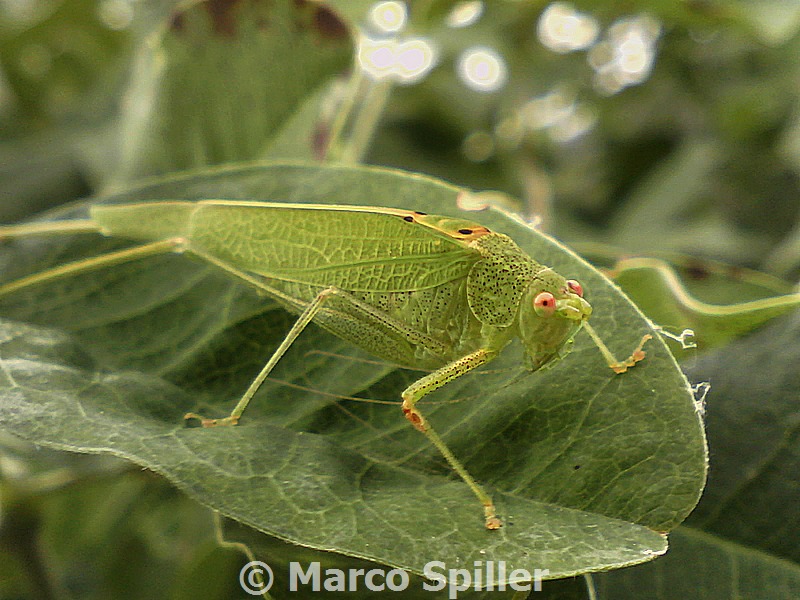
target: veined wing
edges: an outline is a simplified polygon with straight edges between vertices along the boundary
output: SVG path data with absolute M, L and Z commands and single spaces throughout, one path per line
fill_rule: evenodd
M 430 288 L 465 276 L 481 255 L 465 242 L 416 221 L 413 211 L 360 207 L 221 201 L 201 201 L 192 213 L 188 234 L 191 244 L 241 268 L 271 278 L 322 286 L 335 286 L 345 290 L 379 292 L 408 291 Z

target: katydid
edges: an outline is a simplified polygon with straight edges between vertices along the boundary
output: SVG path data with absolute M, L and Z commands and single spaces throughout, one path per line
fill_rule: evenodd
M 89 219 L 0 227 L 0 238 L 40 234 L 98 233 L 139 242 L 136 246 L 55 267 L 0 286 L 0 296 L 56 278 L 170 252 L 185 253 L 209 263 L 276 300 L 289 311 L 301 315 L 227 418 L 210 419 L 189 412 L 186 419 L 199 419 L 203 426 L 237 425 L 254 394 L 289 347 L 311 321 L 381 358 L 404 367 L 431 371 L 402 391 L 402 410 L 406 418 L 433 443 L 482 503 L 488 530 L 501 527 L 493 501 L 450 450 L 417 406 L 420 398 L 493 359 L 516 336 L 524 344 L 527 369 L 534 371 L 553 361 L 581 327 L 585 327 L 614 371 L 621 373 L 644 357 L 642 347 L 649 334 L 625 361 L 617 361 L 586 321 L 593 311 L 577 281 L 567 279 L 528 256 L 508 237 L 466 220 L 397 209 L 215 200 L 196 201 L 171 201 L 91 206 Z

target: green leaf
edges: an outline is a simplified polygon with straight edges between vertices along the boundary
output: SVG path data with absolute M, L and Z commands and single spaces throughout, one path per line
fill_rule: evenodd
M 420 374 L 366 361 L 369 357 L 316 328 L 307 329 L 282 360 L 237 427 L 204 430 L 184 427 L 182 416 L 187 410 L 226 415 L 291 325 L 293 317 L 212 268 L 178 255 L 150 259 L 33 287 L 2 299 L 0 426 L 37 443 L 75 451 L 112 453 L 162 474 L 195 499 L 234 520 L 287 542 L 397 566 L 419 574 L 430 559 L 456 566 L 478 560 L 505 560 L 509 568 L 548 569 L 552 578 L 644 562 L 665 551 L 663 533 L 682 521 L 696 503 L 705 479 L 706 458 L 702 424 L 687 383 L 662 341 L 648 342 L 646 360 L 626 374 L 615 377 L 587 336 L 579 335 L 571 354 L 548 370 L 523 376 L 520 347 L 513 344 L 483 372 L 460 378 L 431 395 L 426 414 L 467 468 L 492 491 L 506 526 L 496 533 L 485 531 L 478 506 L 467 487 L 455 479 L 436 451 L 401 417 L 399 407 L 332 399 L 327 393 L 398 401 L 400 391 Z M 582 282 L 595 309 L 592 322 L 614 352 L 625 355 L 648 329 L 647 321 L 608 280 L 559 244 L 500 212 L 465 213 L 456 208 L 469 192 L 423 176 L 374 168 L 266 165 L 223 168 L 173 177 L 103 199 L 106 203 L 162 199 L 234 198 L 300 202 L 370 204 L 465 216 L 508 234 L 536 259 Z M 20 240 L 9 247 L 0 266 L 9 279 L 120 244 L 85 236 L 76 240 Z
M 9 99 L 13 98 L 15 107 L 39 129 L 44 124 L 69 121 L 74 128 L 76 114 L 96 118 L 108 102 L 107 94 L 114 86 L 127 58 L 131 36 L 127 21 L 134 16 L 114 7 L 100 8 L 97 0 L 57 0 L 53 2 L 37 2 L 0 12 L 0 66 L 3 76 L 5 98 L 3 112 L 8 110 Z
M 654 600 L 665 600 L 689 598 L 703 598 L 707 600 L 727 600 L 731 598 L 745 598 L 749 600 L 769 600 L 797 598 L 800 594 L 800 566 L 759 551 L 683 525 L 670 535 L 671 549 L 665 558 L 650 564 L 603 574 L 597 578 L 598 599 L 640 599 L 643 595 Z
M 54 132 L 9 140 L 0 141 L 0 222 L 12 222 L 59 204 L 86 195 L 90 191 L 76 168 L 69 146 L 69 138 L 61 132 Z
M 219 547 L 216 542 L 211 511 L 183 495 L 164 479 L 110 456 L 89 456 L 47 450 L 8 435 L 0 434 L 0 449 L 3 453 L 4 469 L 0 484 L 3 497 L 3 527 L 0 536 L 0 598 L 80 598 L 84 600 L 106 600 L 111 597 L 145 600 L 155 597 L 179 600 L 194 598 L 241 598 L 237 575 L 243 561 L 240 552 Z
M 273 572 L 275 581 L 270 593 L 276 599 L 311 595 L 312 584 L 298 585 L 297 592 L 289 592 L 289 575 L 292 561 L 305 569 L 315 561 L 320 561 L 321 553 L 309 548 L 288 543 L 273 537 L 259 534 L 252 529 L 228 520 L 224 525 L 224 535 L 226 539 L 234 539 L 246 544 L 258 559 L 269 565 Z M 534 588 L 535 584 L 530 585 L 536 592 L 535 597 L 547 600 L 586 600 L 586 585 L 584 577 L 579 577 L 540 582 L 541 591 Z M 387 570 L 385 566 L 359 558 L 325 553 L 321 567 L 320 582 L 324 584 L 326 569 L 338 569 L 347 574 L 352 570 L 363 569 L 365 573 L 372 569 Z M 408 584 L 405 590 L 392 592 L 392 597 L 403 599 L 445 598 L 450 596 L 447 585 L 443 590 L 433 591 L 422 587 L 427 582 L 421 575 L 411 573 L 408 577 Z M 515 590 L 508 586 L 503 590 L 496 585 L 494 591 L 469 589 L 457 592 L 457 597 L 463 600 L 492 599 L 497 600 L 518 598 Z M 347 593 L 346 598 L 374 598 L 376 593 L 366 588 L 362 579 L 358 581 L 360 588 Z M 487 567 L 485 562 L 479 561 L 477 568 L 481 570 L 477 576 L 475 563 L 462 563 L 473 579 L 480 575 L 486 581 Z M 384 582 L 380 576 L 374 581 L 378 584 Z M 453 583 L 464 584 L 464 578 Z M 494 565 L 495 574 L 500 565 Z
M 121 169 L 115 174 L 117 183 L 143 176 L 257 157 L 312 158 L 317 114 L 310 114 L 309 101 L 323 85 L 349 65 L 353 46 L 349 27 L 324 3 L 256 0 L 216 3 L 209 0 L 178 9 L 145 45 L 127 94 L 138 101 L 131 103 L 122 118 L 120 140 L 123 149 Z M 296 123 L 299 114 L 305 116 L 305 129 L 300 132 Z M 275 145 L 291 135 L 293 148 Z M 283 127 L 289 127 L 290 133 L 282 136 Z
M 719 296 L 727 292 L 729 304 L 711 304 L 695 297 L 687 290 L 670 264 L 656 258 L 634 258 L 619 261 L 614 269 L 614 279 L 650 319 L 667 330 L 677 333 L 689 327 L 694 333 L 693 338 L 700 349 L 705 350 L 722 346 L 734 339 L 754 330 L 772 319 L 800 308 L 800 293 L 763 297 L 766 290 L 743 282 L 733 286 L 729 280 L 727 288 L 716 277 L 709 287 Z M 711 272 L 699 270 L 694 273 L 702 279 L 711 276 Z M 747 300 L 747 293 L 755 295 L 759 292 L 760 298 Z

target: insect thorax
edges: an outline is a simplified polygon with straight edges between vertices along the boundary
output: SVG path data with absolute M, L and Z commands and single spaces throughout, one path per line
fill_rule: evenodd
M 510 238 L 501 234 L 494 233 L 477 239 L 470 245 L 481 251 L 482 257 L 472 268 L 468 277 L 467 294 L 471 310 L 479 320 L 485 324 L 502 327 L 509 327 L 514 324 L 523 295 L 539 272 L 545 268 L 530 257 Z

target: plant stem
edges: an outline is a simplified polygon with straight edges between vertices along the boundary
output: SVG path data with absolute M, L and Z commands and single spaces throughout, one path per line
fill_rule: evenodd
M 370 143 L 386 104 L 392 86 L 390 82 L 385 81 L 366 81 L 366 88 L 351 130 L 349 141 L 343 149 L 342 161 L 348 163 L 356 163 L 361 161 Z
M 352 164 L 360 162 L 368 147 L 381 116 L 392 86 L 389 81 L 374 81 L 364 75 L 362 70 L 356 67 L 347 85 L 344 98 L 331 128 L 331 135 L 326 156 L 328 161 Z

